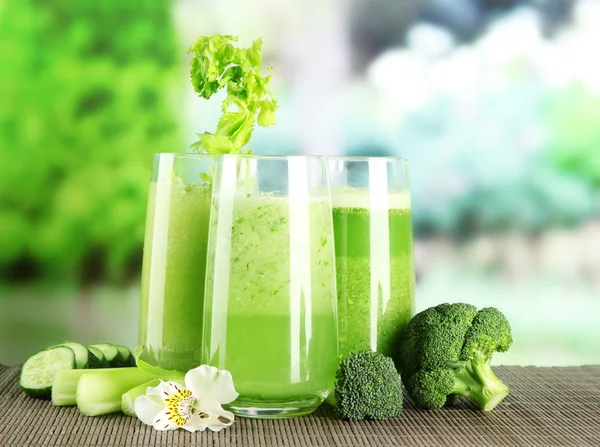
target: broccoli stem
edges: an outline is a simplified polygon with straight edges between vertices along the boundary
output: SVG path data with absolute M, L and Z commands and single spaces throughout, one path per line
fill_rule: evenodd
M 484 411 L 490 411 L 496 407 L 504 398 L 508 393 L 508 388 L 495 374 L 492 369 L 490 364 L 491 358 L 486 359 L 484 355 L 480 354 L 476 358 L 454 365 L 455 383 L 452 393 L 458 395 L 468 398 Z

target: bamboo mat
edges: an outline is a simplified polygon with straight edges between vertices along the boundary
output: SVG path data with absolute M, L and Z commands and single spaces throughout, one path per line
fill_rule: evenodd
M 81 416 L 74 407 L 55 408 L 49 401 L 38 400 L 25 396 L 18 387 L 19 367 L 0 367 L 0 446 L 201 446 L 455 446 L 600 446 L 600 366 L 548 368 L 525 367 L 495 367 L 497 374 L 511 389 L 509 396 L 491 413 L 479 412 L 466 401 L 435 412 L 417 411 L 409 400 L 405 398 L 405 410 L 400 417 L 385 421 L 368 421 L 352 422 L 336 420 L 329 408 L 323 407 L 311 416 L 276 421 L 270 420 L 254 420 L 238 418 L 233 426 L 218 433 L 202 432 L 192 434 L 184 431 L 157 432 L 136 419 L 118 414 L 92 418 Z

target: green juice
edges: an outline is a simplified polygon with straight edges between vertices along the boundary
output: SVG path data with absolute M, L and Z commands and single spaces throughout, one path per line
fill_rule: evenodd
M 171 182 L 150 183 L 142 278 L 139 341 L 145 347 L 141 359 L 163 368 L 186 371 L 201 364 L 202 319 L 203 315 L 207 243 L 209 225 L 211 192 L 209 188 L 199 184 L 186 185 L 179 178 Z
M 313 399 L 322 400 L 332 388 L 337 364 L 337 347 L 334 288 L 335 274 L 333 241 L 322 235 L 332 234 L 331 209 L 327 200 L 312 200 L 306 206 L 290 207 L 287 198 L 270 195 L 241 195 L 221 200 L 220 207 L 230 207 L 229 220 L 213 216 L 212 239 L 224 242 L 209 247 L 209 269 L 214 270 L 214 282 L 207 283 L 207 323 L 205 337 L 206 356 L 211 364 L 231 372 L 240 401 L 262 403 L 270 401 L 286 402 Z
M 333 213 L 335 241 L 340 353 L 369 349 L 378 351 L 396 360 L 399 338 L 414 313 L 414 269 L 410 205 L 407 196 L 390 197 L 389 207 L 361 207 L 361 196 L 357 195 L 355 201 L 351 195 L 344 199 L 344 206 L 336 206 L 335 197 Z M 358 207 L 346 205 L 354 202 Z

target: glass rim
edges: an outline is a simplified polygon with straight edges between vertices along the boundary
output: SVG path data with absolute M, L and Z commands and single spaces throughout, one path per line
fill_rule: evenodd
M 328 159 L 333 160 L 342 160 L 367 162 L 373 160 L 384 160 L 390 162 L 397 162 L 408 163 L 409 159 L 405 157 L 397 156 L 359 156 L 337 155 L 327 156 Z
M 213 157 L 216 156 L 211 154 L 195 153 L 188 153 L 166 152 L 157 152 L 152 154 L 152 157 L 157 158 L 169 157 L 186 158 L 198 158 L 209 157 Z
M 244 158 L 267 159 L 303 158 L 321 159 L 334 160 L 334 161 L 341 160 L 367 162 L 373 160 L 384 160 L 388 162 L 396 162 L 409 163 L 409 158 L 398 156 L 360 156 L 338 155 L 297 154 L 219 154 L 197 153 L 156 152 L 151 156 L 159 158 L 165 157 L 188 158 L 202 158 L 206 157 L 219 158 Z
M 271 159 L 302 158 L 327 159 L 329 157 L 325 155 L 299 154 L 226 154 L 219 154 L 197 153 L 182 153 L 160 152 L 151 154 L 154 157 L 160 158 L 165 157 L 190 158 L 199 158 L 210 157 L 215 159 L 220 158 L 242 158 Z
M 304 158 L 309 159 L 327 159 L 326 155 L 299 154 L 241 154 L 218 154 L 218 157 L 223 158 L 245 158 L 252 159 L 250 158 L 259 159 L 300 159 Z

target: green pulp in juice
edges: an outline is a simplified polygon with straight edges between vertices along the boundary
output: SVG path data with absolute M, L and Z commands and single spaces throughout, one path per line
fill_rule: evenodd
M 291 208 L 287 198 L 267 195 L 238 195 L 231 199 L 231 223 L 213 219 L 214 237 L 227 242 L 223 246 L 209 246 L 209 265 L 215 271 L 214 282 L 207 283 L 208 317 L 204 343 L 208 360 L 213 365 L 231 372 L 240 399 L 261 401 L 297 399 L 308 396 L 325 396 L 332 389 L 337 362 L 336 320 L 335 316 L 333 242 L 323 235 L 332 234 L 331 210 L 326 200 L 313 200 L 305 207 Z M 220 207 L 227 206 L 222 200 Z
M 399 337 L 409 322 L 414 311 L 414 263 L 412 255 L 412 238 L 410 208 L 371 209 L 333 206 L 335 242 L 340 353 L 369 349 L 378 351 L 396 360 Z M 379 246 L 379 251 L 371 249 L 375 245 Z M 386 238 L 389 233 L 389 247 Z
M 211 192 L 209 188 L 199 184 L 186 185 L 179 178 L 172 182 L 151 183 L 150 187 L 142 277 L 139 341 L 145 348 L 141 358 L 162 368 L 186 371 L 201 364 L 201 346 L 207 242 L 210 211 Z

